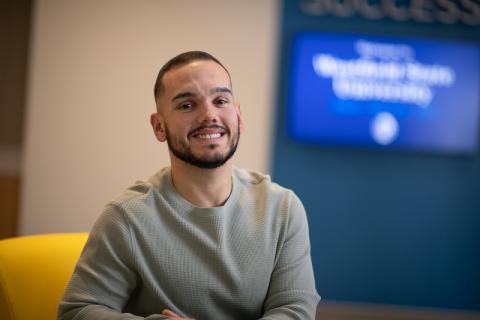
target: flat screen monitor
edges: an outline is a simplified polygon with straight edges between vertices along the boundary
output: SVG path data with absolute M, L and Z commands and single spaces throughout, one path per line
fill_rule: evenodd
M 477 153 L 480 100 L 480 43 L 438 39 L 404 38 L 400 37 L 334 33 L 302 32 L 295 36 L 292 46 L 288 77 L 289 84 L 287 121 L 289 134 L 294 140 L 311 144 L 364 147 L 461 154 Z

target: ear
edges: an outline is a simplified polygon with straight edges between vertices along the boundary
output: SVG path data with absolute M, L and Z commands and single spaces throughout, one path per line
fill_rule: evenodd
M 239 128 L 240 132 L 239 133 L 243 134 L 244 130 L 245 130 L 244 127 L 243 120 L 241 112 L 240 104 L 239 102 L 235 102 L 235 107 L 237 114 L 237 116 L 239 124 Z
M 150 117 L 150 122 L 152 126 L 153 131 L 158 141 L 162 142 L 166 141 L 166 131 L 163 122 L 159 113 L 152 113 Z

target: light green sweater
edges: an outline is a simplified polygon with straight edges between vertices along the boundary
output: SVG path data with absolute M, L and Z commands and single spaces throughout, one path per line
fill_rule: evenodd
M 307 220 L 303 206 L 294 193 L 271 182 L 269 177 L 253 172 L 234 168 L 232 193 L 222 207 L 206 208 L 195 207 L 180 196 L 172 185 L 170 169 L 164 168 L 147 181 L 138 183 L 109 203 L 95 224 L 59 307 L 58 319 L 162 319 L 161 311 L 167 308 L 181 315 L 199 320 L 314 319 L 319 296 L 316 292 L 311 262 Z

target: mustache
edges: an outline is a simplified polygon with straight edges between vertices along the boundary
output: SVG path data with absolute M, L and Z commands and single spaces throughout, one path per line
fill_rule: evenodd
M 223 130 L 227 133 L 230 133 L 228 129 L 228 128 L 218 125 L 201 125 L 201 126 L 194 128 L 188 132 L 188 136 L 190 136 L 194 134 L 198 131 L 206 129 L 219 129 Z

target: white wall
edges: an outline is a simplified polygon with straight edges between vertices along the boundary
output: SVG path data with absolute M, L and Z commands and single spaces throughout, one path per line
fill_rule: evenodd
M 55 232 L 88 231 L 107 201 L 137 180 L 145 178 L 169 163 L 166 145 L 156 142 L 149 125 L 149 115 L 155 108 L 152 92 L 153 83 L 161 65 L 176 54 L 189 50 L 205 50 L 219 58 L 231 71 L 236 99 L 240 101 L 246 126 L 236 158 L 236 165 L 269 172 L 273 111 L 274 68 L 276 61 L 278 4 L 275 0 L 247 1 L 203 0 L 101 0 L 38 0 L 34 9 L 33 31 L 31 44 L 26 127 L 24 146 L 23 181 L 20 226 L 20 234 Z

